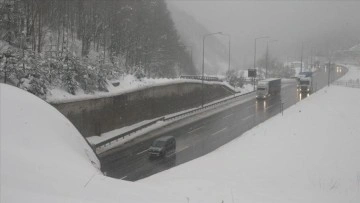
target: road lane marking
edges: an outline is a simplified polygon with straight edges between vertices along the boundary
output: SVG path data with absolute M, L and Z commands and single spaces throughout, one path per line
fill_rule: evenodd
M 198 130 L 204 127 L 205 126 L 201 126 L 188 132 L 190 134 L 193 132 Z
M 242 121 L 247 120 L 250 118 L 254 116 L 255 115 L 251 115 L 246 117 L 240 120 L 244 120 Z
M 224 128 L 210 135 L 213 136 L 227 129 L 227 127 Z
M 190 147 L 188 146 L 186 146 L 182 148 L 175 153 L 178 153 L 185 150 L 186 149 Z
M 126 178 L 127 178 L 127 176 L 123 176 L 125 177 L 119 178 L 122 180 Z
M 225 119 L 233 115 L 234 114 L 230 114 L 224 117 L 222 118 Z
M 142 154 L 148 151 L 150 149 L 146 149 L 146 150 L 139 152 L 136 154 L 138 155 Z

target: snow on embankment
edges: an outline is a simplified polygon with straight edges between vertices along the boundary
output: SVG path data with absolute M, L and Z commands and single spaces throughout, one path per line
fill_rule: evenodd
M 174 78 L 146 78 L 138 79 L 132 75 L 126 75 L 118 80 L 108 81 L 108 87 L 107 85 L 108 92 L 104 92 L 96 91 L 92 93 L 86 93 L 80 89 L 77 90 L 75 95 L 68 93 L 65 89 L 58 87 L 50 89 L 46 97 L 46 101 L 50 103 L 62 103 L 80 101 L 85 100 L 102 98 L 115 96 L 131 92 L 138 91 L 148 88 L 158 86 L 163 86 L 175 84 L 186 83 L 201 83 L 201 80 L 188 79 Z M 227 82 L 208 81 L 204 81 L 205 84 L 212 84 L 223 85 L 233 89 L 233 87 Z M 237 88 L 236 91 L 238 92 L 245 93 L 249 92 L 250 87 L 245 85 L 243 88 Z M 113 83 L 119 85 L 114 87 Z
M 0 181 L 1 189 L 0 202 L 73 202 L 180 202 L 179 198 L 164 194 L 155 187 L 137 183 L 132 183 L 105 177 L 98 171 L 99 162 L 83 138 L 76 129 L 62 114 L 45 102 L 31 94 L 11 86 L 0 84 L 0 151 Z M 184 196 L 180 200 L 184 203 Z
M 348 71 L 349 72 L 338 80 L 338 81 L 351 82 L 355 83 L 359 83 L 360 79 L 360 68 L 359 66 L 349 65 L 343 65 L 347 67 Z
M 232 142 L 205 156 L 140 181 L 144 183 L 154 184 L 163 187 L 165 191 L 169 189 L 178 191 L 182 195 L 189 197 L 190 202 L 254 202 L 298 203 L 311 202 L 332 203 L 347 202 L 356 203 L 360 202 L 360 110 L 359 106 L 360 96 L 360 89 L 332 86 L 323 89 L 288 109 L 284 111 L 284 116 L 278 115 L 250 130 Z

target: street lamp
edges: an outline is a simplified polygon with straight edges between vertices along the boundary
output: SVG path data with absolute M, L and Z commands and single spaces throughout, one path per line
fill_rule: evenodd
M 256 68 L 256 43 L 258 39 L 262 39 L 269 38 L 269 36 L 265 36 L 261 37 L 258 37 L 254 39 L 254 71 Z M 255 77 L 254 79 L 254 91 L 255 89 Z
M 276 42 L 279 40 L 268 40 L 267 42 L 266 53 L 266 57 L 265 72 L 265 78 L 266 80 L 268 73 L 267 75 L 268 69 L 268 62 L 269 48 L 269 43 Z
M 217 32 L 215 33 L 211 33 L 203 35 L 203 49 L 202 64 L 202 98 L 201 96 L 202 100 L 202 108 L 204 104 L 204 63 L 205 47 L 205 41 L 206 37 L 213 35 L 220 34 L 222 34 L 222 32 Z
M 302 41 L 301 48 L 301 67 L 300 74 L 302 72 L 303 66 L 303 43 Z
M 220 34 L 228 37 L 229 41 L 228 39 L 228 72 L 230 71 L 231 61 L 231 36 L 230 34 L 222 33 L 218 33 Z
M 330 85 L 330 77 L 331 63 L 331 57 L 329 58 L 328 71 L 328 88 Z
M 331 70 L 331 65 L 333 58 L 335 54 L 335 53 L 340 52 L 341 52 L 339 49 L 338 51 L 332 52 L 330 52 L 329 56 L 328 60 L 329 58 L 328 71 L 328 86 L 330 86 L 331 80 L 331 72 L 330 74 Z M 335 59 L 334 60 L 335 62 Z

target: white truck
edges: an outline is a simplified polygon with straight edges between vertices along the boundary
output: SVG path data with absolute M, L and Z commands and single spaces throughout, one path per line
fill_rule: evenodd
M 256 94 L 256 98 L 259 99 L 265 99 L 271 96 L 280 94 L 281 92 L 281 79 L 279 78 L 270 78 L 268 79 L 262 80 L 258 82 L 258 84 Z
M 299 91 L 303 93 L 309 93 L 313 91 L 313 84 L 312 77 L 313 73 L 311 72 L 305 72 L 298 74 L 302 76 L 303 77 L 300 77 L 298 88 Z

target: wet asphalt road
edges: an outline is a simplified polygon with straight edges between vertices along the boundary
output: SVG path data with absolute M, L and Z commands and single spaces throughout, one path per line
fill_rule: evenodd
M 177 142 L 176 153 L 164 159 L 149 159 L 147 150 L 154 138 L 142 142 L 127 148 L 105 156 L 101 157 L 102 169 L 108 176 L 131 181 L 135 181 L 146 177 L 202 156 L 212 151 L 238 137 L 248 130 L 281 112 L 281 104 L 285 109 L 305 98 L 310 94 L 301 94 L 297 92 L 295 80 L 282 81 L 282 86 L 281 95 L 264 100 L 257 101 L 254 93 L 248 96 L 245 102 L 203 119 L 173 130 L 163 135 L 174 135 Z M 323 70 L 315 73 L 313 76 L 314 81 L 313 86 L 315 91 L 327 85 L 328 74 Z M 333 71 L 331 76 L 332 80 L 343 75 L 344 71 L 340 73 Z

